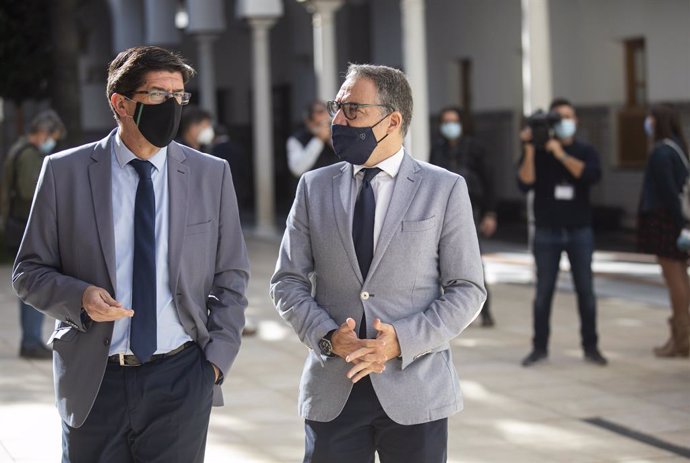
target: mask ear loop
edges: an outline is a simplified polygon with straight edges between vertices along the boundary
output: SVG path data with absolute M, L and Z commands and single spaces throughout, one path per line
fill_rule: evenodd
M 386 115 L 376 123 L 370 127 L 372 130 L 372 134 L 373 132 L 373 128 L 375 127 L 384 120 L 392 114 L 392 112 Z M 385 136 L 380 139 L 376 141 L 377 145 L 382 141 L 388 136 L 391 134 L 387 133 Z

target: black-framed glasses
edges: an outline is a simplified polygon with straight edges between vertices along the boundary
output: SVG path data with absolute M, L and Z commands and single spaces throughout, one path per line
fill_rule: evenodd
M 179 104 L 184 105 L 188 104 L 191 98 L 192 93 L 188 92 L 170 92 L 163 90 L 153 89 L 155 90 L 141 91 L 134 91 L 133 94 L 144 94 L 148 95 L 149 101 L 154 104 L 159 104 L 164 102 L 173 96 Z
M 360 108 L 369 107 L 384 107 L 392 111 L 391 106 L 380 104 L 367 104 L 348 102 L 328 101 L 326 104 L 327 109 L 331 117 L 335 117 L 336 113 L 341 109 L 346 119 L 351 120 L 355 120 L 359 114 Z

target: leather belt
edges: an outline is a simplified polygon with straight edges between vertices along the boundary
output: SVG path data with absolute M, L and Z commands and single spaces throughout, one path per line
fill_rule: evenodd
M 173 356 L 194 345 L 195 341 L 188 341 L 180 346 L 166 353 L 152 355 L 148 362 L 141 363 L 135 355 L 115 354 L 108 357 L 108 363 L 118 364 L 122 366 L 134 367 L 143 365 L 150 362 Z

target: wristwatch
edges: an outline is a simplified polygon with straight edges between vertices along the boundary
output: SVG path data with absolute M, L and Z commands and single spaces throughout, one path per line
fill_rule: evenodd
M 331 339 L 333 335 L 336 330 L 331 330 L 323 337 L 319 340 L 318 345 L 322 355 L 329 357 L 335 357 L 332 344 Z

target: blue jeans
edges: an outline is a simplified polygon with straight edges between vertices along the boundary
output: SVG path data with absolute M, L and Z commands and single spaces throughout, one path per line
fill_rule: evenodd
M 562 252 L 566 252 L 570 263 L 572 275 L 577 295 L 578 308 L 580 319 L 580 331 L 583 350 L 588 351 L 597 349 L 596 314 L 596 301 L 594 292 L 591 265 L 594 246 L 594 240 L 591 227 L 573 228 L 554 228 L 536 227 L 533 250 L 537 269 L 537 286 L 533 309 L 534 323 L 533 349 L 547 353 L 550 330 L 550 317 L 553 296 L 559 270 L 559 264 Z
M 43 344 L 42 333 L 42 326 L 44 315 L 36 309 L 20 300 L 19 305 L 21 328 L 21 347 L 28 348 L 37 346 Z

